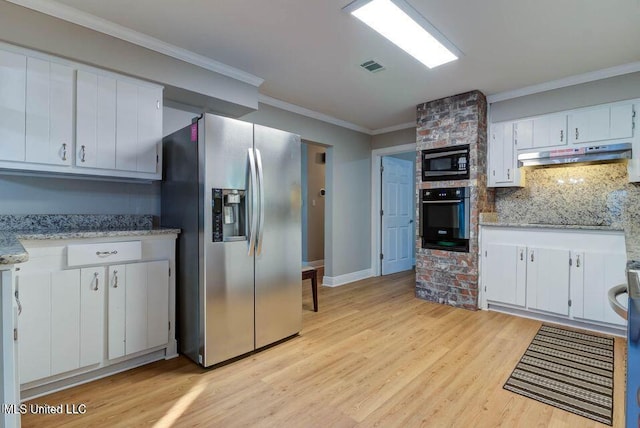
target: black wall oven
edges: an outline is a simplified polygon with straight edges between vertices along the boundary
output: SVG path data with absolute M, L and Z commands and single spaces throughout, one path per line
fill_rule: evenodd
M 426 248 L 462 252 L 469 252 L 469 236 L 470 200 L 468 187 L 453 188 L 425 189 L 421 190 L 421 207 L 420 228 L 422 235 L 422 247 Z
M 469 178 L 469 144 L 435 149 L 423 150 L 421 154 L 422 158 L 422 181 L 456 180 Z

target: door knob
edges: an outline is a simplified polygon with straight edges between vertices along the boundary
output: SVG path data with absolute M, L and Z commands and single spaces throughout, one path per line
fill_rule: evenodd
M 409 220 L 409 224 L 411 224 L 415 222 L 413 221 L 415 220 L 411 219 Z

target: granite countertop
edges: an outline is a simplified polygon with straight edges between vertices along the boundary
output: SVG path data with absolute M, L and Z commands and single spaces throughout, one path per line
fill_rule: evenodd
M 533 223 L 518 223 L 494 221 L 481 221 L 479 224 L 483 226 L 505 227 L 520 228 L 533 228 L 554 229 L 577 230 L 589 230 L 612 231 L 622 231 L 624 230 L 621 226 L 601 225 L 588 225 L 566 224 L 555 224 Z
M 16 264 L 28 261 L 29 255 L 20 240 L 51 240 L 143 236 L 181 233 L 180 229 L 172 228 L 161 228 L 153 227 L 153 215 L 107 214 L 29 214 L 25 215 L 0 215 L 0 265 Z
M 178 234 L 182 230 L 173 228 L 156 228 L 146 229 L 126 228 L 124 229 L 113 229 L 97 230 L 93 229 L 83 230 L 42 230 L 10 231 L 0 231 L 0 265 L 22 263 L 28 261 L 29 257 L 28 253 L 22 245 L 21 240 L 52 240 L 113 237 L 136 236 L 144 236 L 168 234 Z

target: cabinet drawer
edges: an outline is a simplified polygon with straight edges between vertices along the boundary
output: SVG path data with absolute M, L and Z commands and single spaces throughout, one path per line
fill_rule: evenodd
M 67 263 L 69 267 L 87 265 L 93 265 L 107 263 L 111 264 L 117 262 L 141 260 L 141 241 L 130 241 L 128 242 L 120 242 L 89 244 L 69 245 L 67 248 Z

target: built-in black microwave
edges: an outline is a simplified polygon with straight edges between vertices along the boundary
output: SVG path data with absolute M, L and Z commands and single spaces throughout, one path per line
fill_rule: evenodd
M 425 150 L 422 151 L 422 181 L 433 181 L 452 180 L 469 179 L 469 145 L 460 145 L 435 149 Z

